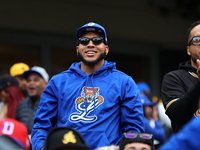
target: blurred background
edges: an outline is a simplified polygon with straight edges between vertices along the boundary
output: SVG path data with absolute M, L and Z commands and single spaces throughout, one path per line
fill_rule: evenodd
M 103 1 L 85 0 L 0 0 L 0 74 L 9 73 L 10 68 L 14 63 L 21 62 L 27 63 L 31 67 L 37 65 L 44 67 L 51 76 L 66 70 L 73 62 L 78 61 L 76 54 L 76 45 L 75 32 L 77 28 L 89 22 L 95 22 L 100 24 L 106 28 L 108 36 L 108 43 L 110 50 L 107 60 L 116 62 L 118 69 L 133 77 L 136 82 L 145 81 L 151 86 L 153 95 L 159 95 L 161 83 L 164 74 L 170 71 L 178 68 L 178 64 L 189 59 L 186 52 L 187 39 L 186 34 L 188 28 L 193 22 L 200 19 L 200 0 L 107 0 Z

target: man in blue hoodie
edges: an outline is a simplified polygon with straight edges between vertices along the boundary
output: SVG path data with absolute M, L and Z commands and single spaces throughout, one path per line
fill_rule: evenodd
M 132 78 L 124 73 L 116 69 L 116 63 L 106 61 L 105 58 L 109 51 L 109 49 L 106 32 L 105 28 L 98 24 L 93 22 L 91 22 L 82 26 L 76 30 L 76 43 L 77 41 L 76 51 L 81 61 L 72 64 L 69 69 L 52 77 L 45 89 L 42 95 L 40 103 L 34 120 L 34 124 L 32 132 L 32 142 L 34 150 L 39 150 L 43 149 L 45 139 L 49 131 L 55 127 L 62 127 L 66 126 L 71 127 L 79 131 L 83 136 L 88 146 L 93 150 L 99 147 L 114 144 L 112 145 L 117 145 L 121 139 L 124 132 L 144 132 L 144 118 L 142 106 L 137 86 Z

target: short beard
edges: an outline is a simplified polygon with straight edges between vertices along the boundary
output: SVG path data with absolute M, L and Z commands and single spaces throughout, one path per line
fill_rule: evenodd
M 191 55 L 191 59 L 194 64 L 197 65 L 197 62 L 196 62 L 198 58 L 198 55 L 196 58 L 192 53 Z
M 101 54 L 96 60 L 92 61 L 88 61 L 84 59 L 82 55 L 78 52 L 77 54 L 79 58 L 84 64 L 89 66 L 93 66 L 102 60 L 106 58 L 106 52 L 104 51 L 105 52 Z

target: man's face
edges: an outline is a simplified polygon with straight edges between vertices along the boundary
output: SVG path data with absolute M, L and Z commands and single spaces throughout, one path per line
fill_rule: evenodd
M 46 86 L 47 83 L 46 82 L 42 77 L 37 74 L 30 74 L 27 79 L 27 90 L 30 97 L 35 98 L 39 98 L 41 95 L 43 91 Z
M 4 90 L 0 90 L 0 101 L 4 102 L 4 103 L 8 102 L 9 93 L 8 93 Z
M 196 68 L 197 67 L 196 64 L 196 59 L 200 59 L 200 47 L 199 45 L 195 45 L 197 46 L 191 44 L 190 46 L 187 46 L 187 52 L 189 56 L 190 54 L 192 62 L 192 66 Z M 200 36 L 200 25 L 195 26 L 192 30 L 191 29 L 189 40 L 190 40 L 195 36 Z
M 150 119 L 152 116 L 153 107 L 154 107 L 156 106 L 151 106 L 148 105 L 144 106 L 144 114 L 146 118 Z
M 151 150 L 151 149 L 150 145 L 142 143 L 129 143 L 125 145 L 124 150 Z
M 15 76 L 15 77 L 17 80 L 19 84 L 19 88 L 23 91 L 26 90 L 27 86 L 27 82 L 25 78 L 24 79 L 22 75 L 17 75 L 19 76 Z
M 84 45 L 83 44 L 79 44 L 76 48 L 77 52 L 77 54 L 80 58 L 82 62 L 86 65 L 91 66 L 93 66 L 97 64 L 103 64 L 103 59 L 104 59 L 106 54 L 108 53 L 109 49 L 109 47 L 102 42 L 102 43 L 95 45 L 97 44 L 95 44 L 90 40 L 88 44 Z M 85 34 L 81 37 L 86 37 L 91 38 L 96 37 L 100 37 L 97 33 L 91 32 L 89 32 Z

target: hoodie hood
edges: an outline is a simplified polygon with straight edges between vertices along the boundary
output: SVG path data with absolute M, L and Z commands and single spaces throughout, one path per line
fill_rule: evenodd
M 104 65 L 100 68 L 94 72 L 90 75 L 89 76 L 94 76 L 99 74 L 104 75 L 106 75 L 106 72 L 109 70 L 116 69 L 116 64 L 117 63 L 113 62 L 104 61 Z M 79 75 L 83 77 L 88 76 L 88 75 L 80 69 L 81 63 L 82 62 L 78 62 L 74 63 L 70 66 L 68 71 L 75 72 Z
M 189 61 L 185 61 L 187 62 L 182 62 L 179 64 L 179 68 L 177 69 L 182 70 L 184 70 L 192 72 L 195 72 L 196 74 L 197 69 L 191 66 L 191 62 Z

